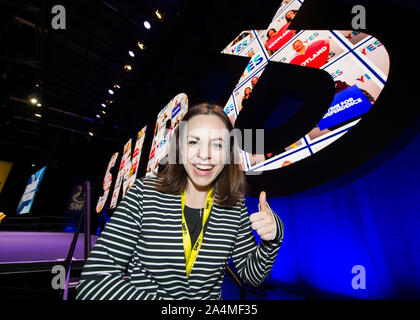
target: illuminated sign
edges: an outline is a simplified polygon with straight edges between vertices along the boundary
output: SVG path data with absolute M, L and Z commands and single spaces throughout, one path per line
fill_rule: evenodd
M 17 212 L 15 212 L 19 215 L 20 214 L 24 214 L 29 213 L 33 203 L 36 193 L 38 190 L 39 186 L 44 174 L 46 167 L 45 165 L 44 167 L 39 170 L 31 176 L 27 185 L 20 201 L 18 205 Z

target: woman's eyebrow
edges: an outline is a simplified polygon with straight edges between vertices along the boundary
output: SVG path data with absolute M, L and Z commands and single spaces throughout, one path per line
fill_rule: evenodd
M 187 138 L 191 138 L 195 139 L 200 140 L 200 137 L 192 135 L 188 135 Z M 217 140 L 222 140 L 220 141 L 224 142 L 226 141 L 221 137 L 217 137 L 210 140 L 212 141 Z

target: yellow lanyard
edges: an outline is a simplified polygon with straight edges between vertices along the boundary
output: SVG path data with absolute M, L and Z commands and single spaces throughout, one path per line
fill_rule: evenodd
M 202 243 L 203 238 L 204 226 L 209 215 L 212 207 L 213 199 L 213 194 L 214 188 L 212 187 L 209 191 L 207 195 L 206 203 L 205 203 L 203 219 L 201 232 L 192 249 L 191 248 L 191 240 L 189 231 L 186 222 L 184 213 L 185 201 L 185 191 L 181 194 L 182 210 L 182 230 L 183 242 L 185 257 L 187 278 L 190 274 L 197 257 L 199 251 Z

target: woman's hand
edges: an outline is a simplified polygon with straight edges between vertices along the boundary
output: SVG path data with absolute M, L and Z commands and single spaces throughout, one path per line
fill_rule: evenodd
M 263 241 L 264 240 L 269 241 L 274 239 L 276 235 L 276 224 L 271 212 L 266 202 L 266 194 L 263 190 L 260 194 L 259 199 L 260 207 L 260 211 L 254 213 L 250 215 L 250 220 L 252 229 L 256 231 Z

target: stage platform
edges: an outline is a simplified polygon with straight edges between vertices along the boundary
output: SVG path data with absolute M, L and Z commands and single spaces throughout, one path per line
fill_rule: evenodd
M 59 299 L 58 291 L 51 288 L 51 271 L 54 265 L 63 263 L 68 253 L 74 234 L 61 232 L 44 232 L 0 231 L 0 298 L 10 299 L 47 300 L 55 300 Z M 275 288 L 268 290 L 245 288 L 245 300 L 303 300 L 305 297 Z M 84 234 L 80 234 L 74 252 L 72 264 L 72 272 L 75 276 L 74 283 L 70 283 L 69 300 L 74 300 L 76 294 L 75 287 L 84 263 Z M 226 276 L 222 287 L 223 299 L 234 300 L 240 299 L 240 291 L 231 276 Z M 91 235 L 92 247 L 99 237 Z
M 0 231 L 0 274 L 23 273 L 31 272 L 50 271 L 54 265 L 64 262 L 68 253 L 74 234 L 61 232 L 36 232 Z M 84 234 L 79 234 L 73 257 L 72 268 L 82 268 L 84 260 Z M 92 247 L 98 236 L 91 236 Z

